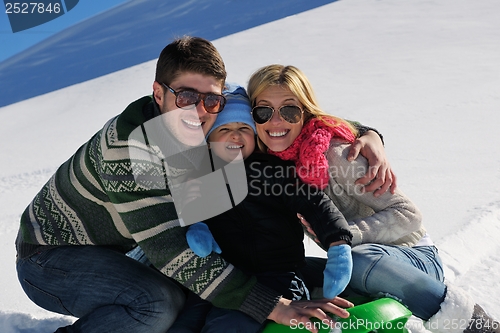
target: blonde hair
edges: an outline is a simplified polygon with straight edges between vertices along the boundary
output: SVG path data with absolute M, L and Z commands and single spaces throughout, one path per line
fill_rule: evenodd
M 273 64 L 261 68 L 252 74 L 249 80 L 247 91 L 252 107 L 255 106 L 257 97 L 268 88 L 276 85 L 288 88 L 298 99 L 303 106 L 304 114 L 304 123 L 313 118 L 317 118 L 323 120 L 326 118 L 334 120 L 336 125 L 342 123 L 348 126 L 356 137 L 358 131 L 348 122 L 342 119 L 327 113 L 320 108 L 312 87 L 309 81 L 303 72 L 295 66 L 286 66 L 277 64 Z M 267 146 L 258 138 L 258 146 L 262 151 L 267 152 Z M 324 122 L 328 125 L 331 124 Z

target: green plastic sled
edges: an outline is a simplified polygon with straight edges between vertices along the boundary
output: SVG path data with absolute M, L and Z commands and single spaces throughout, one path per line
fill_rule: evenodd
M 321 322 L 315 318 L 311 319 L 315 328 L 317 328 L 319 333 L 341 332 L 344 333 L 366 333 L 374 331 L 378 333 L 407 333 L 405 326 L 407 321 L 412 314 L 406 307 L 394 299 L 388 298 L 383 298 L 372 301 L 352 307 L 346 310 L 350 313 L 349 318 L 345 319 L 334 316 L 332 319 L 336 328 L 330 328 L 330 323 Z M 278 333 L 309 332 L 307 327 L 298 324 L 287 326 L 271 322 L 264 328 L 263 333 Z

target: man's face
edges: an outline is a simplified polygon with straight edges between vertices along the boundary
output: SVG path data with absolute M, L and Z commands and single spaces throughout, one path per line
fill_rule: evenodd
M 189 109 L 180 109 L 176 104 L 176 95 L 163 86 L 159 82 L 154 82 L 153 87 L 155 99 L 159 106 L 161 112 L 164 116 L 165 124 L 178 140 L 187 145 L 192 146 L 197 146 L 203 143 L 206 134 L 211 128 L 216 120 L 217 114 L 211 114 L 206 111 L 202 102 L 201 102 Z M 168 85 L 177 92 L 187 89 L 194 90 L 201 93 L 207 93 L 222 94 L 222 82 L 210 76 L 205 76 L 200 74 L 187 72 L 180 75 Z

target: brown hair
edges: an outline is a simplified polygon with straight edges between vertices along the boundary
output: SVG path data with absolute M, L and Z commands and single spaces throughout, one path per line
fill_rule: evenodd
M 213 77 L 221 81 L 223 87 L 224 86 L 227 74 L 223 60 L 221 56 L 213 44 L 209 41 L 199 37 L 184 36 L 175 40 L 163 49 L 157 61 L 155 79 L 158 83 L 164 83 L 168 85 L 183 72 L 191 72 Z

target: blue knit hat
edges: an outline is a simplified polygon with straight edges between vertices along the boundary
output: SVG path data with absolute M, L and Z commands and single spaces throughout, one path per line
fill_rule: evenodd
M 251 115 L 251 106 L 249 98 L 244 88 L 236 85 L 226 85 L 227 89 L 224 90 L 223 93 L 227 100 L 227 102 L 223 110 L 218 114 L 214 124 L 206 136 L 208 138 L 212 131 L 223 125 L 234 122 L 240 122 L 249 125 L 253 130 L 256 133 L 255 123 Z

